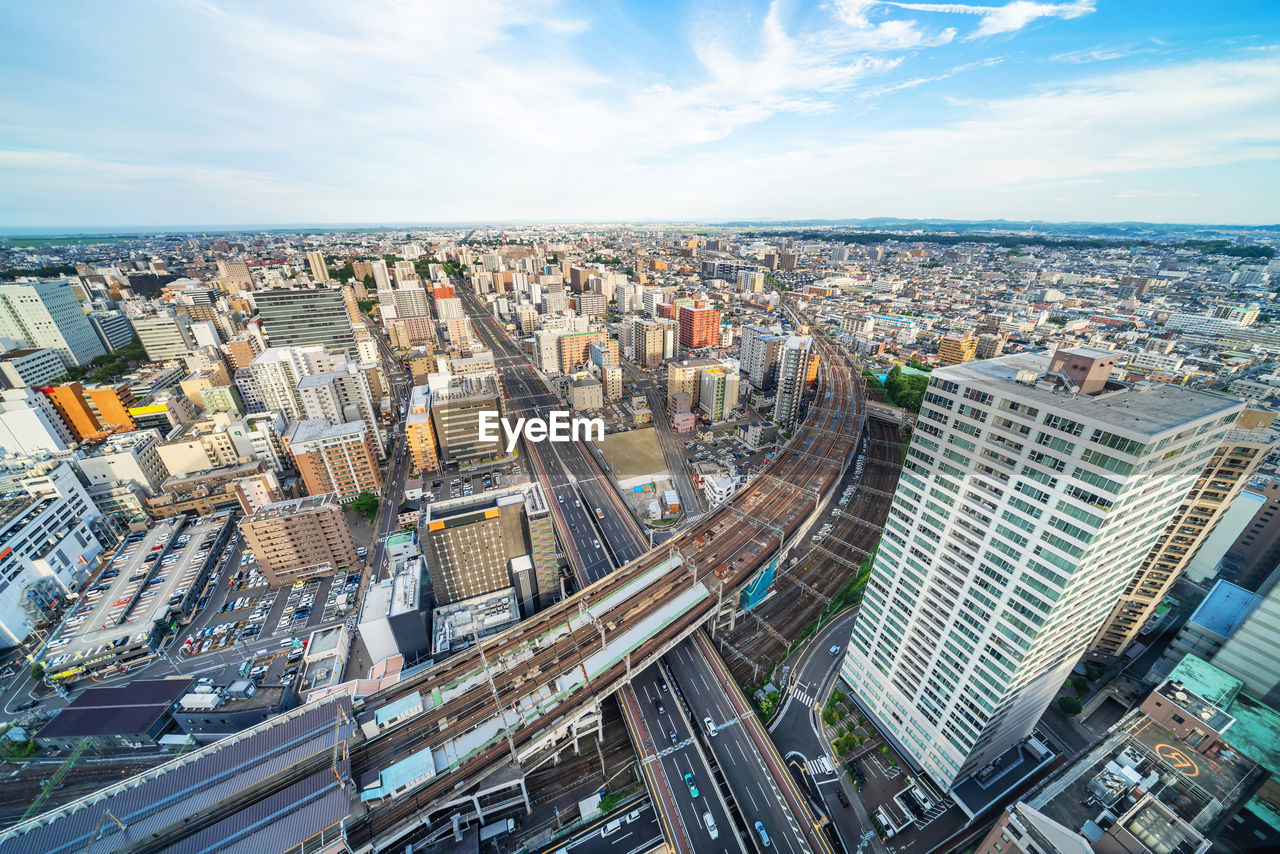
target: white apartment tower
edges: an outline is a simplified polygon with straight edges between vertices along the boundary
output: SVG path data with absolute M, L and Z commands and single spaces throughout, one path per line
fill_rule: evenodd
M 937 786 L 946 790 L 1028 736 L 1244 406 L 1242 401 L 1217 393 L 1159 384 L 1124 385 L 1108 379 L 1116 353 L 1082 347 L 1053 353 L 1023 353 L 943 368 L 932 374 L 842 670 L 863 706 Z
M 783 344 L 778 358 L 777 369 L 777 388 L 773 418 L 774 423 L 781 428 L 788 428 L 796 422 L 805 387 L 813 345 L 813 338 L 798 336 L 789 336 Z

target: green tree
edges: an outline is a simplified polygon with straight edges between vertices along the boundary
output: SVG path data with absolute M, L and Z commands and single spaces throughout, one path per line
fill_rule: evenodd
M 376 304 L 374 300 L 357 300 L 357 306 L 361 313 L 371 316 L 373 309 Z
M 372 522 L 376 517 L 380 506 L 380 502 L 377 496 L 369 492 L 362 492 L 350 503 L 350 509 L 364 516 L 367 520 Z
M 1063 713 L 1069 715 L 1078 715 L 1082 710 L 1082 705 L 1080 701 L 1077 697 L 1065 696 L 1058 699 L 1058 706 Z
M 33 681 L 40 681 L 43 677 L 45 671 L 43 666 L 39 661 L 32 663 L 30 670 L 30 676 Z

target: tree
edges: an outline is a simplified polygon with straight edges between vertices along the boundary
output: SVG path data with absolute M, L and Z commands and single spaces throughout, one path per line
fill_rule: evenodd
M 1082 705 L 1080 701 L 1077 697 L 1065 696 L 1058 699 L 1058 706 L 1063 713 L 1069 715 L 1078 715 L 1082 710 Z
M 43 666 L 39 661 L 32 663 L 30 670 L 30 675 L 32 680 L 37 682 L 42 680 L 45 671 Z
M 376 517 L 380 506 L 380 502 L 377 496 L 369 492 L 362 492 L 350 503 L 350 509 L 364 516 L 367 520 L 372 522 Z
M 1074 689 L 1078 695 L 1082 696 L 1088 692 L 1089 688 L 1088 680 L 1083 676 L 1079 675 L 1072 677 L 1071 682 Z

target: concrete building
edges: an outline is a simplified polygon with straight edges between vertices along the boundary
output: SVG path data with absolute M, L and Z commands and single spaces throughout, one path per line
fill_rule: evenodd
M 739 352 L 742 369 L 747 375 L 752 387 L 758 390 L 771 390 L 776 387 L 777 371 L 788 336 L 781 333 L 781 327 L 772 328 L 753 325 L 744 326 Z
M 939 344 L 938 353 L 944 365 L 954 365 L 973 360 L 976 356 L 978 341 L 977 336 L 971 331 L 967 330 L 960 333 L 950 333 L 942 337 Z
M 173 726 L 172 711 L 178 699 L 192 682 L 191 677 L 177 676 L 168 679 L 150 680 L 136 680 L 121 686 L 87 688 L 34 734 L 34 738 L 44 749 L 70 752 L 84 740 L 96 751 L 110 752 L 157 748 L 162 734 Z
M 410 660 L 432 651 L 428 634 L 421 596 L 424 566 L 421 554 L 415 544 L 411 551 L 388 558 L 391 568 L 390 577 L 367 587 L 358 618 L 358 633 L 374 663 L 399 653 Z M 393 539 L 412 541 L 412 534 L 396 534 Z
M 526 617 L 551 603 L 559 593 L 555 541 L 550 512 L 541 488 L 537 483 L 517 484 L 472 496 L 435 502 L 426 506 L 421 531 L 424 552 L 431 568 L 437 604 L 446 605 L 514 586 Z
M 51 348 L 25 348 L 9 351 L 0 358 L 0 382 L 7 388 L 19 388 L 45 385 L 66 373 L 66 367 L 57 352 Z
M 447 374 L 432 374 L 428 378 L 430 393 L 430 412 L 441 463 L 457 463 L 501 457 L 503 450 L 500 441 L 484 442 L 480 441 L 479 416 L 483 411 L 500 411 L 500 398 L 495 379 L 490 375 L 476 375 L 453 377 Z
M 319 282 L 330 281 L 329 273 L 323 252 L 317 250 L 308 252 L 306 257 L 311 273 L 312 279 Z
M 603 407 L 604 403 L 603 383 L 595 379 L 584 378 L 575 380 L 570 384 L 570 406 L 574 411 L 597 410 Z
M 1243 402 L 1220 394 L 1167 385 L 1128 387 L 1107 380 L 1115 353 L 1081 348 L 1053 354 L 1024 353 L 935 370 L 931 379 L 843 667 L 843 675 L 877 725 L 942 791 L 980 770 L 1026 739 L 1243 409 Z
M 342 289 L 337 287 L 318 286 L 314 287 L 278 288 L 254 292 L 254 301 L 260 316 L 264 332 L 272 347 L 321 345 L 327 348 L 354 349 L 354 335 L 352 325 L 347 315 Z
M 95 569 L 103 547 L 94 532 L 93 524 L 101 515 L 68 463 L 61 463 L 46 474 L 23 481 L 25 492 L 0 499 L 0 646 L 15 646 L 23 642 L 50 604 L 76 589 Z
M 195 682 L 177 701 L 172 711 L 172 718 L 179 728 L 198 744 L 207 744 L 251 727 L 294 707 L 297 699 L 291 685 L 272 685 L 260 686 L 250 679 L 238 679 L 224 685 L 217 685 L 211 677 L 203 677 Z
M 1250 487 L 1249 492 L 1261 495 L 1262 501 L 1253 516 L 1228 549 L 1222 560 L 1221 576 L 1249 590 L 1258 591 L 1270 584 L 1275 570 L 1280 563 L 1280 480 L 1273 480 L 1260 487 Z
M 67 367 L 86 365 L 95 357 L 107 352 L 82 308 L 68 279 L 0 284 L 0 348 L 9 349 L 54 349 Z
M 154 361 L 165 361 L 179 359 L 187 355 L 197 346 L 192 330 L 190 320 L 184 315 L 163 313 L 153 316 L 137 318 L 133 321 L 133 327 L 150 359 Z
M 101 310 L 89 312 L 89 321 L 103 346 L 108 352 L 122 348 L 131 343 L 134 337 L 134 330 L 131 322 L 120 310 Z
M 1271 451 L 1270 427 L 1275 415 L 1247 409 L 1223 439 L 1171 521 L 1126 587 L 1124 593 L 1091 645 L 1090 654 L 1105 657 L 1122 656 L 1208 536 Z
M 308 419 L 296 424 L 287 437 L 286 444 L 309 495 L 335 493 L 341 502 L 351 501 L 362 492 L 379 493 L 382 478 L 373 442 L 363 420 L 332 425 L 320 419 Z
M 1280 584 L 1271 588 L 1256 604 L 1233 633 L 1226 638 L 1212 660 L 1213 665 L 1241 680 L 1251 693 L 1269 705 L 1280 708 L 1280 644 L 1276 644 L 1280 636 Z
M 157 494 L 165 480 L 171 475 L 159 453 L 160 435 L 156 430 L 140 430 L 114 434 L 89 453 L 79 452 L 77 456 L 77 467 L 88 482 L 90 491 L 123 482 L 133 484 L 149 496 Z
M 559 335 L 556 341 L 559 352 L 559 371 L 563 374 L 568 374 L 585 367 L 589 362 L 591 344 L 609 342 L 607 333 L 603 331 L 592 332 L 572 332 Z M 610 353 L 616 364 L 618 356 L 615 341 Z
M 727 420 L 738 402 L 739 376 L 736 368 L 728 369 L 722 365 L 701 370 L 700 377 L 699 406 L 704 416 L 713 423 Z
M 1166 675 L 1189 653 L 1207 661 L 1211 660 L 1263 599 L 1259 594 L 1241 588 L 1229 582 L 1219 580 L 1179 630 L 1173 641 L 1166 648 L 1153 671 Z
M 412 388 L 405 420 L 405 441 L 411 457 L 413 471 L 420 473 L 434 472 L 439 470 L 439 454 L 431 412 L 430 388 L 424 384 Z
M 772 421 L 780 428 L 789 428 L 795 424 L 799 417 L 800 408 L 808 381 L 811 357 L 813 353 L 813 338 L 790 335 L 783 345 L 778 364 L 777 377 L 777 389 Z
M 721 316 L 719 311 L 701 301 L 697 301 L 691 306 L 677 305 L 675 319 L 679 326 L 679 345 L 682 350 L 719 346 L 720 335 L 719 331 Z
M 330 574 L 337 570 L 356 566 L 358 560 L 353 539 L 342 508 L 333 494 L 321 494 L 270 504 L 240 520 L 239 527 L 247 546 L 254 554 L 269 583 L 274 586 L 291 584 L 300 578 Z
M 47 396 L 29 388 L 0 389 L 0 448 L 11 454 L 32 454 L 49 453 L 66 450 L 76 439 L 68 429 L 52 400 Z
M 663 362 L 663 327 L 653 320 L 635 320 L 633 334 L 634 360 L 638 365 L 649 369 L 658 367 Z
M 497 633 L 519 621 L 520 611 L 515 589 L 508 588 L 457 602 L 434 609 L 432 617 L 432 653 L 437 660 L 471 646 L 476 642 Z

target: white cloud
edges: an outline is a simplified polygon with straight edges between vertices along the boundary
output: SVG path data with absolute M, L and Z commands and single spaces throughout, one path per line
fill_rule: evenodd
M 1029 0 L 1014 0 L 1001 6 L 989 6 L 947 3 L 943 4 L 923 3 L 889 2 L 885 4 L 905 10 L 950 14 L 978 15 L 982 17 L 980 24 L 967 38 L 975 38 L 1018 31 L 1040 18 L 1054 18 L 1071 19 L 1092 13 L 1095 9 L 1094 0 L 1078 0 L 1068 3 L 1046 3 Z

